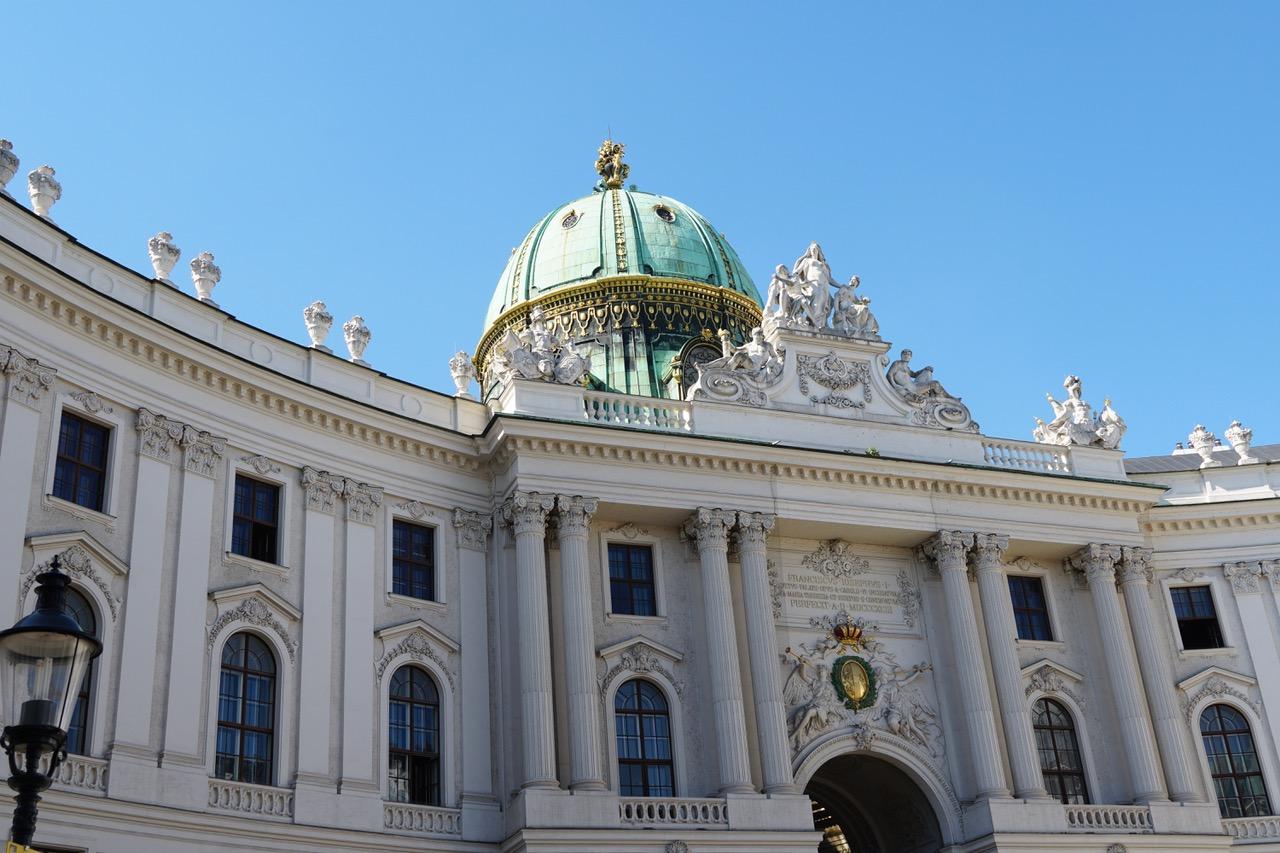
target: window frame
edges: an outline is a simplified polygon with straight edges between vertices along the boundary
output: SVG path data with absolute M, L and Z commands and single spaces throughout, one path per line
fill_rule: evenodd
M 281 751 L 278 723 L 280 714 L 281 662 L 272 643 L 268 639 L 257 632 L 245 629 L 229 632 L 222 643 L 217 660 L 218 680 L 210 686 L 215 702 L 215 710 L 221 707 L 221 683 L 223 670 L 226 665 L 222 659 L 227 643 L 236 636 L 241 635 L 258 640 L 272 657 L 273 669 L 270 674 L 272 687 L 270 728 L 252 727 L 243 722 L 247 693 L 243 682 L 240 696 L 241 722 L 225 724 L 241 732 L 239 757 L 242 762 L 244 756 L 243 736 L 245 732 L 267 732 L 270 737 L 270 752 L 266 782 L 258 782 L 236 778 L 230 779 L 217 775 L 217 763 L 219 755 L 217 748 L 217 732 L 225 725 L 218 711 L 211 720 L 214 731 L 213 778 L 243 784 L 264 785 L 271 786 L 278 777 Z M 254 672 L 243 665 L 237 671 L 247 674 Z
M 446 533 L 448 526 L 445 522 L 452 514 L 441 507 L 428 506 L 416 499 L 401 501 L 384 498 L 384 576 L 384 599 L 391 604 L 402 604 L 413 608 L 426 609 L 442 613 L 446 612 L 449 601 L 448 570 L 450 566 L 446 559 L 448 552 L 445 548 Z M 435 597 L 432 601 L 394 592 L 394 525 L 396 521 L 434 529 Z M 411 513 L 405 507 L 410 503 L 417 503 L 422 509 Z
M 1055 574 L 1047 568 L 1030 560 L 1020 559 L 1014 563 L 1005 565 L 1006 590 L 1009 586 L 1008 577 L 1030 577 L 1039 579 L 1044 597 L 1052 639 L 1048 640 L 1029 640 L 1018 637 L 1016 633 L 1016 613 L 1014 613 L 1011 591 L 1009 593 L 1010 612 L 1014 619 L 1015 632 L 1014 641 L 1018 648 L 1039 649 L 1066 649 L 1066 643 L 1062 638 L 1057 626 L 1064 624 L 1058 615 L 1054 583 L 1051 576 Z
M 426 671 L 435 682 L 439 694 L 440 756 L 440 794 L 443 808 L 459 808 L 459 769 L 455 759 L 457 737 L 456 691 L 450 675 L 433 658 L 407 651 L 387 661 L 379 679 L 377 721 L 378 756 L 376 769 L 380 796 L 384 802 L 388 802 L 389 746 L 389 708 L 391 676 L 403 665 L 412 664 Z M 385 649 L 391 649 L 416 630 L 422 630 L 429 644 L 438 652 L 440 660 L 453 660 L 458 648 L 448 646 L 432 635 L 432 630 L 419 619 L 380 631 L 376 635 Z
M 65 511 L 72 515 L 101 524 L 109 532 L 115 532 L 120 497 L 121 455 L 120 443 L 124 434 L 133 430 L 116 411 L 116 407 L 104 404 L 97 412 L 90 412 L 72 396 L 75 391 L 62 391 L 56 395 L 50 423 L 49 440 L 42 500 L 43 508 Z M 61 424 L 64 412 L 102 427 L 108 431 L 102 509 L 98 510 L 55 496 L 53 490 L 56 471 Z
M 1051 699 L 1067 709 L 1075 727 L 1077 742 L 1081 753 L 1084 773 L 1090 796 L 1096 798 L 1102 797 L 1103 786 L 1095 771 L 1096 763 L 1094 759 L 1097 754 L 1091 743 L 1088 721 L 1083 709 L 1072 696 L 1064 692 L 1054 691 L 1034 690 L 1026 698 L 1029 718 L 1036 702 L 1042 699 Z M 1077 680 L 1078 675 L 1063 667 L 1047 660 L 1042 660 L 1023 668 L 1022 672 L 1024 676 L 1047 663 L 1065 678 L 1075 690 L 1082 687 L 1082 682 Z
M 227 453 L 229 459 L 225 484 L 223 566 L 261 571 L 287 577 L 290 573 L 292 507 L 294 506 L 297 475 L 277 464 L 265 474 L 259 471 L 243 460 L 254 457 L 254 451 L 241 451 L 229 449 Z M 279 491 L 277 530 L 277 562 L 272 563 L 235 553 L 231 550 L 234 527 L 235 509 L 235 488 L 236 478 L 241 475 L 277 487 Z
M 1200 715 L 1210 706 L 1219 704 L 1228 706 L 1243 716 L 1250 728 L 1258 756 L 1261 772 L 1274 815 L 1280 815 L 1274 797 L 1280 783 L 1280 767 L 1277 763 L 1276 744 L 1269 727 L 1248 702 L 1239 698 L 1254 693 L 1257 681 L 1219 667 L 1214 666 L 1179 684 L 1177 688 L 1192 697 L 1193 703 L 1188 710 L 1193 726 L 1192 732 L 1195 749 L 1199 759 L 1206 800 L 1216 805 L 1216 797 L 1210 765 L 1199 727 Z M 1209 678 L 1216 675 L 1224 679 L 1236 693 L 1208 693 L 1202 689 Z
M 668 616 L 665 594 L 665 565 L 662 540 L 645 530 L 617 528 L 603 531 L 600 535 L 599 557 L 600 561 L 601 596 L 606 622 L 625 622 L 639 624 L 666 624 Z M 647 546 L 651 549 L 653 567 L 655 615 L 637 615 L 614 612 L 613 608 L 609 562 L 609 548 L 610 544 Z
M 1042 612 L 1032 608 L 1020 608 L 1014 600 L 1013 588 L 1016 583 L 1027 582 L 1034 582 L 1038 587 L 1043 604 L 1043 612 L 1049 637 L 1024 637 L 1017 635 L 1018 640 L 1029 643 L 1052 643 L 1058 641 L 1053 616 L 1050 610 L 1048 592 L 1044 577 L 1032 573 L 1006 572 L 1006 585 L 1009 591 L 1010 603 L 1014 618 L 1015 633 L 1018 631 L 1018 614 L 1020 610 L 1026 612 Z
M 675 790 L 677 798 L 689 790 L 687 774 L 687 756 L 683 710 L 680 694 L 665 672 L 659 671 L 647 671 L 642 673 L 627 670 L 619 673 L 608 685 L 605 692 L 606 736 L 608 759 L 606 771 L 608 787 L 615 795 L 619 794 L 620 782 L 617 749 L 615 709 L 617 692 L 622 685 L 635 678 L 642 678 L 656 685 L 663 693 L 667 701 L 671 728 Z M 636 637 L 601 651 L 606 667 L 617 660 L 617 655 L 634 644 Z M 679 658 L 671 658 L 665 652 L 647 643 L 667 664 L 672 664 Z
M 102 663 L 100 656 L 90 661 L 76 698 L 77 706 L 84 699 L 84 718 L 81 729 L 83 741 L 79 750 L 72 748 L 71 743 L 72 732 L 68 729 L 66 747 L 68 754 L 87 756 L 92 755 L 94 715 L 94 699 Z M 93 599 L 74 584 L 69 584 L 67 588 L 68 597 L 72 594 L 79 596 L 83 600 L 94 620 L 92 635 L 99 639 L 103 633 L 102 619 Z M 77 619 L 83 630 L 84 625 Z
M 1069 731 L 1071 735 L 1080 765 L 1079 772 L 1046 769 L 1041 761 L 1041 773 L 1047 791 L 1049 787 L 1047 780 L 1050 774 L 1059 777 L 1079 777 L 1083 788 L 1084 803 L 1067 803 L 1050 792 L 1049 796 L 1066 805 L 1088 805 L 1094 803 L 1095 790 L 1088 769 L 1090 763 L 1088 759 L 1078 723 L 1079 715 L 1074 713 L 1071 707 L 1059 697 L 1054 695 L 1040 695 L 1032 700 L 1029 707 L 1032 725 L 1033 737 L 1036 741 L 1037 757 L 1039 759 L 1038 731 L 1045 730 L 1052 732 Z M 1051 726 L 1043 727 L 1036 725 L 1036 706 L 1043 702 L 1055 705 L 1068 718 L 1069 728 Z M 1058 754 L 1057 739 L 1053 737 L 1055 758 Z
M 1179 657 L 1235 656 L 1236 650 L 1231 626 L 1224 617 L 1223 603 L 1225 599 L 1221 585 L 1226 580 L 1207 573 L 1203 577 L 1190 581 L 1185 581 L 1178 577 L 1170 576 L 1162 579 L 1162 592 L 1173 641 L 1176 645 Z M 1224 645 L 1216 648 L 1190 649 L 1185 648 L 1173 600 L 1173 590 L 1181 588 L 1208 586 L 1217 618 L 1219 631 Z M 1222 567 L 1218 566 L 1219 574 Z
M 400 664 L 392 671 L 388 680 L 388 700 L 384 708 L 388 738 L 386 761 L 387 773 L 384 782 L 388 802 L 433 807 L 444 807 L 444 782 L 445 768 L 443 762 L 443 742 L 444 738 L 442 704 L 444 695 L 436 679 L 427 668 L 415 662 Z M 416 802 L 412 800 L 393 800 L 389 798 L 391 785 L 390 774 L 391 757 L 393 749 L 390 743 L 390 710 L 392 701 L 404 701 L 390 695 L 390 689 L 396 675 L 405 669 L 414 670 L 430 681 L 436 692 L 436 701 L 434 705 L 409 699 L 410 705 L 424 705 L 435 708 L 437 749 L 434 754 L 436 769 L 435 785 L 437 796 L 437 802 Z M 412 756 L 421 755 L 430 758 L 431 753 L 419 753 L 410 749 L 394 751 Z
M 622 678 L 611 692 L 610 702 L 612 726 L 609 731 L 613 745 L 611 753 L 614 787 L 619 796 L 651 798 L 675 798 L 681 795 L 680 781 L 677 769 L 677 740 L 675 732 L 676 721 L 673 711 L 673 704 L 668 693 L 658 681 L 647 677 L 648 673 L 642 674 L 631 673 L 629 677 Z M 656 690 L 666 704 L 664 715 L 667 721 L 670 758 L 665 760 L 661 759 L 639 759 L 640 766 L 668 766 L 670 770 L 672 790 L 670 794 L 625 794 L 621 792 L 621 771 L 623 759 L 619 755 L 617 745 L 617 726 L 620 713 L 617 706 L 618 696 L 624 687 L 633 683 L 644 683 Z M 648 787 L 647 777 L 643 786 Z M 640 737 L 643 744 L 643 730 Z

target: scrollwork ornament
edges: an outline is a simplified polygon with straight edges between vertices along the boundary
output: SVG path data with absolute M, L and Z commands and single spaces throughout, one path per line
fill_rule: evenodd
M 69 396 L 81 405 L 85 411 L 91 414 L 105 413 L 109 414 L 114 412 L 113 408 L 103 403 L 96 393 L 89 391 L 74 392 Z
M 517 491 L 502 505 L 502 519 L 511 526 L 516 535 L 536 532 L 545 535 L 547 516 L 555 507 L 555 496 L 540 493 Z
M 1029 698 L 1034 694 L 1038 692 L 1049 695 L 1061 695 L 1070 698 L 1082 711 L 1085 707 L 1085 699 L 1068 684 L 1059 671 L 1048 665 L 1043 665 L 1030 674 L 1024 695 Z
M 1068 558 L 1068 565 L 1075 571 L 1080 573 L 1086 577 L 1090 585 L 1097 583 L 1115 583 L 1115 566 L 1122 553 L 1117 546 L 1098 544 L 1089 544 Z
M 974 538 L 972 533 L 961 531 L 944 531 L 938 532 L 919 547 L 920 554 L 935 565 L 939 571 L 956 570 L 965 570 L 967 550 L 973 545 Z
M 728 549 L 728 533 L 736 521 L 736 513 L 722 509 L 698 508 L 685 522 L 681 531 L 686 540 L 695 543 L 699 549 L 709 547 Z
M 386 652 L 379 660 L 375 668 L 376 676 L 380 679 L 393 660 L 406 655 L 421 662 L 433 661 L 444 674 L 451 687 L 455 685 L 454 677 L 444 657 L 425 633 L 420 630 L 415 630 Z
M 221 614 L 208 628 L 207 648 L 211 651 L 218 637 L 227 626 L 238 621 L 243 621 L 253 625 L 269 629 L 275 633 L 284 645 L 291 661 L 296 659 L 297 644 L 287 628 L 275 615 L 273 610 L 255 596 L 246 599 L 234 608 Z
M 1189 567 L 1185 567 L 1173 573 L 1171 577 L 1186 583 L 1194 583 L 1200 580 L 1204 577 L 1204 573 L 1193 569 Z
M 911 578 L 905 570 L 900 570 L 898 574 L 899 590 L 896 596 L 896 602 L 902 609 L 904 622 L 909 627 L 914 627 L 916 620 L 920 614 L 922 602 L 922 597 L 918 586 Z
M 382 505 L 384 490 L 380 487 L 356 481 L 345 477 L 342 482 L 342 493 L 346 506 L 346 514 L 347 520 L 366 524 L 374 523 L 377 511 Z
M 139 435 L 139 454 L 169 464 L 172 448 L 182 440 L 184 428 L 183 424 L 153 412 L 145 407 L 140 407 L 136 414 L 135 428 Z
M 15 349 L 8 347 L 0 346 L 0 371 L 7 375 L 9 379 L 8 397 L 29 407 L 36 408 L 43 394 L 53 386 L 56 370 L 41 363 L 36 359 L 24 356 Z
M 215 436 L 208 432 L 183 425 L 181 443 L 184 454 L 184 470 L 210 478 L 215 476 L 216 469 L 226 450 L 227 439 Z
M 70 576 L 81 578 L 96 587 L 107 602 L 111 613 L 112 621 L 116 621 L 119 613 L 120 600 L 112 593 L 110 586 L 95 569 L 91 556 L 87 550 L 78 544 L 74 544 L 58 554 L 60 569 Z M 32 566 L 23 579 L 19 594 L 19 600 L 24 600 L 40 574 L 48 569 L 52 561 L 50 560 Z
M 460 508 L 455 508 L 453 512 L 453 524 L 457 532 L 458 544 L 463 547 L 481 551 L 486 549 L 487 539 L 493 527 L 493 520 L 488 514 L 470 511 Z
M 869 560 L 852 552 L 853 546 L 849 543 L 836 539 L 823 541 L 816 550 L 802 558 L 802 565 L 807 568 L 836 580 L 852 577 L 867 572 L 870 567 Z
M 1259 708 L 1259 704 L 1253 700 L 1244 692 L 1238 689 L 1221 676 L 1213 675 L 1197 691 L 1189 696 L 1184 703 L 1184 714 L 1189 723 L 1193 722 L 1193 717 L 1199 704 L 1206 698 L 1212 698 L 1231 697 L 1257 712 Z
M 280 474 L 282 469 L 268 458 L 262 455 L 246 456 L 238 457 L 240 461 L 250 466 L 258 475 Z
M 1148 584 L 1154 579 L 1154 573 L 1151 565 L 1152 555 L 1152 549 L 1124 545 L 1121 549 L 1121 558 L 1117 566 L 1116 574 L 1118 583 L 1122 584 L 1137 582 Z
M 598 501 L 593 498 L 574 496 L 559 495 L 556 500 L 558 513 L 557 524 L 558 535 L 564 537 L 584 537 L 588 534 L 591 519 L 598 507 Z
M 870 368 L 866 362 L 846 362 L 839 358 L 832 350 L 826 356 L 797 354 L 797 369 L 800 393 L 809 394 L 811 381 L 831 391 L 825 396 L 809 395 L 810 402 L 842 408 L 862 408 L 872 401 Z M 837 392 L 861 387 L 860 393 L 846 396 Z
M 665 853 L 689 853 L 689 847 L 685 842 L 677 840 L 668 843 L 665 848 Z
M 1235 562 L 1223 564 L 1224 576 L 1230 581 L 1234 593 L 1238 595 L 1259 593 L 1261 586 L 1260 582 L 1263 574 L 1262 566 L 1257 562 Z
M 335 498 L 342 493 L 344 484 L 343 478 L 309 466 L 304 466 L 300 476 L 301 485 L 303 489 L 308 510 L 333 514 L 335 507 Z
M 639 675 L 647 673 L 655 673 L 664 676 L 671 684 L 680 698 L 684 695 L 684 683 L 664 664 L 664 660 L 642 641 L 637 641 L 627 648 L 619 655 L 618 662 L 607 670 L 598 682 L 601 703 L 605 702 L 609 688 L 620 675 L 627 674 Z

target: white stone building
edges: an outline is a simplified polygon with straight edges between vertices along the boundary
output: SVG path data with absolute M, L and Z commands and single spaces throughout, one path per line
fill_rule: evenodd
M 603 147 L 597 191 L 549 213 L 511 255 L 475 356 L 455 356 L 456 397 L 382 375 L 365 361 L 371 333 L 360 317 L 344 324 L 349 359 L 324 345 L 334 320 L 319 302 L 305 311 L 308 346 L 245 325 L 217 306 L 242 299 L 206 252 L 191 263 L 195 297 L 169 279 L 181 253 L 167 233 L 149 241 L 154 278 L 95 252 L 49 219 L 62 193 L 51 168 L 31 173 L 32 207 L 0 198 L 0 597 L 7 625 L 32 606 L 35 571 L 59 553 L 73 578 L 76 612 L 104 641 L 57 781 L 41 807 L 37 847 L 65 851 L 388 851 L 734 853 L 965 851 L 1280 851 L 1280 757 L 1280 445 L 1251 448 L 1249 431 L 1234 424 L 1225 448 L 1202 426 L 1170 457 L 1124 459 L 1124 423 L 1108 403 L 1096 417 L 1074 376 L 1033 442 L 983 436 L 965 404 L 905 353 L 895 359 L 855 282 L 838 286 L 817 245 L 776 273 L 763 301 L 723 237 L 679 201 L 626 188 L 620 146 Z M 16 173 L 12 150 L 0 144 L 0 179 Z

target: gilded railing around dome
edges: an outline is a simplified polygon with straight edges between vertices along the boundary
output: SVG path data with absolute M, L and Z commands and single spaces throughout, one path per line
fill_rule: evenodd
M 493 348 L 509 328 L 524 329 L 533 307 L 541 307 L 548 330 L 563 333 L 575 341 L 629 327 L 697 336 L 707 333 L 712 341 L 720 329 L 728 330 L 733 340 L 740 344 L 762 320 L 762 309 L 753 299 L 723 287 L 682 279 L 642 275 L 609 277 L 558 290 L 517 305 L 500 315 L 485 332 L 476 348 L 475 361 L 481 377 L 486 376 Z

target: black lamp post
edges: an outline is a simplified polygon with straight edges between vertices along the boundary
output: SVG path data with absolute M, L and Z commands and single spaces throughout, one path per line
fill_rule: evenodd
M 66 756 L 65 743 L 79 689 L 91 662 L 102 651 L 102 644 L 83 629 L 65 609 L 66 589 L 70 579 L 59 571 L 59 558 L 55 555 L 48 570 L 37 577 L 37 603 L 34 611 L 0 634 L 0 706 L 5 724 L 0 740 L 10 765 L 9 786 L 17 792 L 11 839 L 19 845 L 29 846 L 35 831 L 39 794 L 48 788 L 57 769 Z

